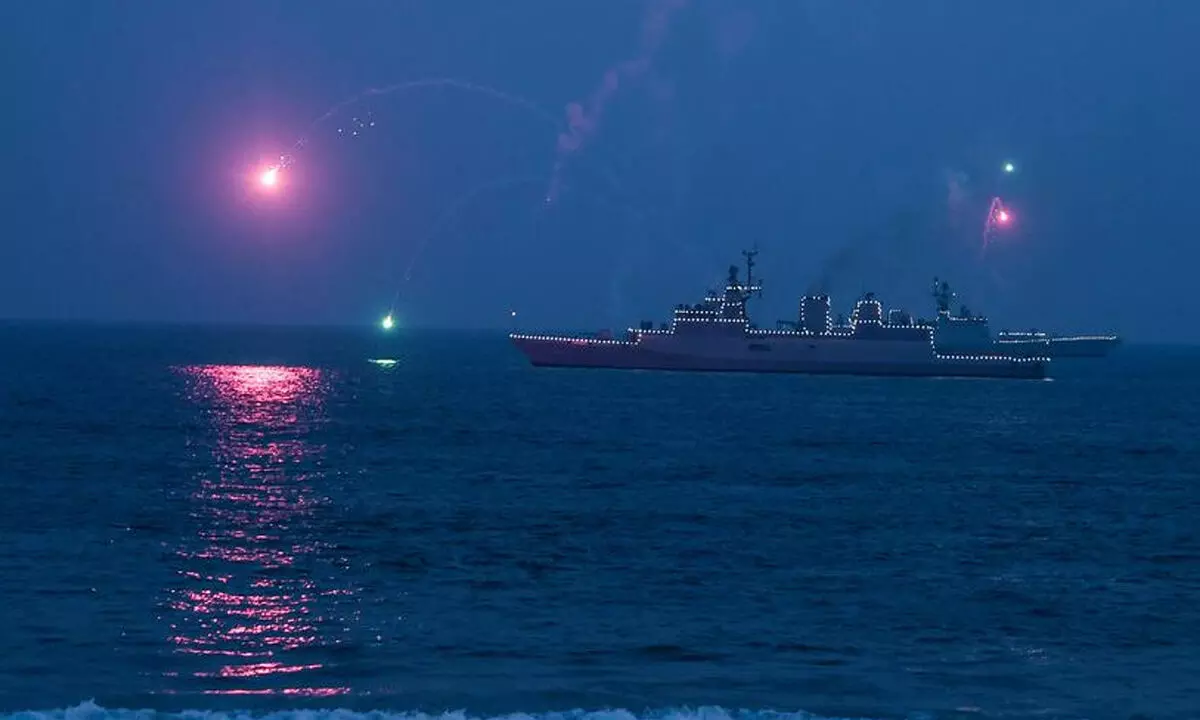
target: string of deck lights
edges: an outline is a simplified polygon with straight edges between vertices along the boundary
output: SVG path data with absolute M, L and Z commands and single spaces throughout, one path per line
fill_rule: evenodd
M 637 347 L 641 342 L 641 336 L 654 334 L 669 335 L 671 332 L 628 329 L 637 338 L 633 340 L 624 340 L 581 337 L 514 333 L 509 335 L 510 339 L 540 342 L 551 342 L 580 347 L 597 346 L 614 346 Z M 932 333 L 930 333 L 930 345 L 934 359 L 939 360 L 974 362 L 994 362 L 1001 361 L 1021 364 L 1038 362 L 1049 363 L 1052 358 L 1036 356 L 1022 357 L 999 354 L 945 354 L 938 352 Z M 766 336 L 770 335 L 812 337 L 852 337 L 854 333 L 834 333 L 830 334 L 788 331 L 762 330 L 747 330 L 749 336 Z
M 1027 344 L 1031 342 L 1043 342 L 1048 343 L 1087 341 L 1115 341 L 1119 337 L 1115 335 L 1108 336 L 1080 336 L 1058 337 L 1052 336 L 1021 338 L 999 338 L 995 341 L 999 344 Z

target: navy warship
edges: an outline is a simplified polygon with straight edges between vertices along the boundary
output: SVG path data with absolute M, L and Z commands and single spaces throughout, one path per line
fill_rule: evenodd
M 647 320 L 618 338 L 606 331 L 591 335 L 512 333 L 509 339 L 533 366 L 689 371 L 719 371 L 889 376 L 964 377 L 1039 379 L 1046 377 L 1049 357 L 1002 352 L 992 344 L 968 351 L 948 351 L 940 345 L 944 339 L 953 347 L 975 337 L 976 319 L 951 316 L 948 310 L 940 311 L 935 322 L 914 320 L 908 312 L 894 308 L 887 312 L 873 293 L 865 294 L 855 303 L 847 325 L 834 326 L 828 294 L 810 294 L 800 299 L 797 321 L 781 321 L 775 329 L 763 329 L 752 323 L 747 308 L 748 300 L 762 294 L 762 282 L 753 275 L 757 250 L 745 251 L 745 280 L 741 281 L 739 265 L 730 265 L 724 292 L 709 291 L 700 303 L 675 307 L 671 322 L 656 327 Z
M 1117 335 L 1090 335 L 1068 336 L 1034 331 L 999 331 L 993 339 L 986 318 L 974 314 L 965 306 L 960 306 L 957 315 L 950 315 L 950 306 L 955 296 L 948 283 L 935 279 L 933 294 L 937 304 L 939 320 L 944 316 L 946 320 L 939 323 L 938 330 L 947 330 L 937 338 L 939 348 L 952 353 L 971 353 L 983 350 L 994 350 L 1012 355 L 1059 358 L 1103 357 L 1122 342 Z

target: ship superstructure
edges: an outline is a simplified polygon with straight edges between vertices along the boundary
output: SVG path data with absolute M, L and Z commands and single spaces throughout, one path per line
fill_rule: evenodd
M 904 310 L 887 311 L 873 293 L 867 293 L 856 302 L 845 327 L 834 326 L 829 295 L 815 293 L 801 298 L 797 319 L 768 330 L 752 324 L 746 305 L 751 298 L 762 293 L 761 280 L 754 277 L 756 251 L 745 251 L 746 275 L 743 283 L 738 265 L 730 265 L 724 292 L 708 292 L 699 304 L 676 306 L 670 323 L 655 328 L 653 322 L 642 322 L 619 339 L 605 333 L 594 336 L 512 333 L 511 342 L 536 366 L 713 371 L 774 372 L 898 376 L 959 376 L 1013 378 L 1045 378 L 1048 358 L 1007 354 L 986 346 L 969 352 L 947 352 L 935 342 L 938 326 L 915 320 Z
M 957 296 L 952 290 L 948 282 L 934 278 L 932 294 L 935 301 L 936 311 L 935 319 L 932 323 L 935 343 L 944 352 L 956 354 L 997 351 L 992 338 L 988 320 L 985 316 L 973 314 L 966 305 L 960 305 L 957 313 L 952 313 L 951 307 Z

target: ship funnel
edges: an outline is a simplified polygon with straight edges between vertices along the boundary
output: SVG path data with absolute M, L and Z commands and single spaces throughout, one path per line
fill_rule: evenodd
M 803 297 L 800 304 L 799 325 L 802 330 L 812 333 L 821 334 L 829 332 L 832 326 L 830 312 L 830 299 L 828 295 L 816 294 Z
M 873 293 L 867 293 L 863 298 L 857 302 L 852 312 L 851 319 L 851 324 L 856 326 L 862 324 L 882 325 L 883 321 L 883 312 L 881 303 L 876 299 Z

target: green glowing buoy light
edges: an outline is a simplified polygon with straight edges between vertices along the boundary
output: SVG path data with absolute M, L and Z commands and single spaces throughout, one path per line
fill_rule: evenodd
M 383 330 L 391 330 L 394 326 L 395 322 L 392 314 L 389 314 L 384 317 L 381 322 L 381 326 Z
M 1006 162 L 1004 165 L 1004 173 L 1012 173 L 1016 170 L 1014 163 L 1010 162 Z

